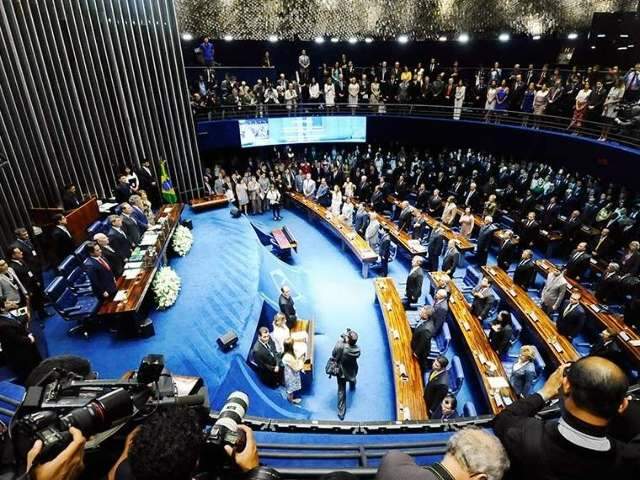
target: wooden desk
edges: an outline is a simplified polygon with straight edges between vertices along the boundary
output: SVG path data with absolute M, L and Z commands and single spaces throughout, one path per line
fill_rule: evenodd
M 378 219 L 380 224 L 385 226 L 388 228 L 390 235 L 395 241 L 399 245 L 412 255 L 424 255 L 427 251 L 426 247 L 416 242 L 408 232 L 399 228 L 391 219 L 378 213 Z M 368 213 L 374 210 L 367 209 Z
M 343 250 L 347 247 L 354 253 L 362 265 L 362 276 L 367 279 L 368 273 L 369 265 L 376 262 L 378 258 L 377 254 L 362 237 L 358 235 L 352 227 L 343 223 L 340 217 L 332 214 L 324 207 L 296 192 L 287 192 L 287 196 L 296 204 L 306 210 L 310 214 L 312 213 L 330 227 L 332 231 L 340 237 Z
M 616 339 L 619 344 L 629 355 L 636 363 L 640 364 L 640 346 L 634 347 L 630 342 L 640 342 L 640 336 L 634 331 L 626 326 L 621 316 L 607 312 L 603 308 L 600 303 L 592 292 L 575 280 L 565 276 L 568 283 L 568 290 L 571 292 L 578 291 L 581 295 L 580 303 L 588 314 L 589 314 L 600 324 L 603 329 L 608 328 L 617 333 Z M 545 258 L 534 262 L 536 267 L 539 272 L 546 276 L 550 271 L 559 271 L 558 267 Z
M 593 237 L 597 237 L 600 236 L 601 232 L 599 229 L 586 225 L 581 225 L 579 232 L 583 235 L 589 239 Z M 564 215 L 558 215 L 558 222 L 563 225 L 567 224 L 568 217 Z
M 457 246 L 460 251 L 465 252 L 474 250 L 475 246 L 471 241 L 458 233 L 455 232 L 450 228 L 426 213 L 422 212 L 420 217 L 424 219 L 430 228 L 434 229 L 436 225 L 440 225 L 443 230 L 443 235 L 448 241 L 452 239 L 456 241 Z M 386 198 L 391 204 L 398 205 L 400 202 L 396 198 L 390 195 Z
M 130 314 L 138 312 L 151 285 L 157 270 L 165 263 L 166 255 L 166 251 L 176 228 L 179 223 L 181 213 L 183 208 L 183 204 L 172 204 L 168 205 L 163 205 L 156 216 L 155 223 L 159 224 L 162 218 L 167 218 L 168 226 L 168 234 L 163 238 L 159 237 L 155 245 L 157 255 L 153 265 L 141 268 L 137 278 L 127 279 L 123 276 L 117 279 L 116 284 L 118 291 L 123 290 L 127 290 L 127 297 L 125 301 L 120 302 L 116 302 L 112 300 L 104 302 L 98 311 L 98 315 Z M 144 247 L 145 250 L 150 247 Z
M 496 389 L 491 386 L 490 378 L 501 378 L 508 382 L 509 377 L 506 372 L 498 355 L 490 345 L 487 337 L 482 327 L 482 323 L 476 316 L 472 314 L 469 306 L 464 296 L 453 280 L 449 280 L 450 294 L 448 302 L 451 314 L 464 338 L 474 363 L 476 372 L 486 400 L 493 414 L 497 414 L 518 398 L 510 386 Z M 443 272 L 431 272 L 430 275 L 434 280 L 445 273 Z
M 411 347 L 412 334 L 401 299 L 394 281 L 388 277 L 375 279 L 376 298 L 382 312 L 385 323 L 391 356 L 396 403 L 396 420 L 424 420 L 428 418 L 424 398 L 424 387 L 421 369 Z M 401 374 L 406 371 L 406 378 Z
M 577 360 L 580 356 L 568 339 L 558 333 L 555 325 L 544 312 L 523 289 L 514 283 L 511 277 L 503 270 L 496 266 L 482 266 L 483 274 L 491 279 L 496 290 L 518 314 L 519 318 L 524 319 L 543 345 L 549 357 L 556 366 L 572 361 Z
M 92 196 L 79 207 L 68 212 L 65 216 L 67 220 L 67 227 L 76 245 L 80 244 L 87 239 L 87 228 L 93 223 L 100 218 L 100 214 L 96 196 Z M 30 210 L 30 215 L 33 222 L 44 229 L 52 228 L 54 224 L 53 217 L 57 214 L 65 213 L 62 208 L 34 208 Z
M 295 325 L 290 331 L 292 334 L 298 332 L 306 332 L 308 337 L 307 342 L 307 355 L 305 359 L 303 370 L 306 373 L 312 373 L 313 369 L 314 345 L 314 325 L 313 321 L 309 320 L 298 319 Z
M 288 251 L 292 250 L 297 251 L 297 241 L 289 231 L 285 225 L 282 229 L 274 229 L 271 233 L 279 248 L 284 251 Z
M 228 198 L 224 195 L 212 195 L 207 197 L 199 198 L 194 199 L 190 202 L 192 210 L 199 212 L 214 208 L 225 206 L 228 204 Z

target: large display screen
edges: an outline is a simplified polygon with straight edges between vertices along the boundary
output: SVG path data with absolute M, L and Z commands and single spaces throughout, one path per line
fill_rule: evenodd
M 362 116 L 306 116 L 300 117 L 266 118 L 257 119 L 239 120 L 239 128 L 242 148 L 285 144 L 331 142 L 366 142 L 366 117 Z

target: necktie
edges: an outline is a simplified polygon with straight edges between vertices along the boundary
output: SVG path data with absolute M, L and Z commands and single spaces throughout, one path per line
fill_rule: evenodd
M 582 252 L 577 252 L 574 256 L 574 258 L 573 256 L 574 261 L 578 259 L 581 256 Z
M 111 268 L 107 262 L 101 257 L 97 257 L 96 259 L 102 266 L 104 268 L 109 271 L 111 271 Z
M 575 306 L 575 304 L 571 304 L 571 302 L 565 309 L 563 315 L 563 317 L 566 317 L 572 311 Z

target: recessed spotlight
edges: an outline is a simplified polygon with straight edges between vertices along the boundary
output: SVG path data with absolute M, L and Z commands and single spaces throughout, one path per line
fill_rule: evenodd
M 340 40 L 336 37 L 332 37 L 330 41 L 333 43 L 336 43 Z
M 622 38 L 627 38 L 630 36 L 627 34 L 620 34 L 619 37 Z
M 278 41 L 278 37 L 275 35 L 272 35 L 268 36 L 268 41 L 272 43 L 276 43 Z
M 461 43 L 467 43 L 469 40 L 469 35 L 465 33 L 463 33 L 458 36 L 458 41 Z
M 441 36 L 437 39 L 441 42 L 445 42 L 447 41 L 447 37 L 445 36 Z
M 629 46 L 628 44 L 628 48 L 634 48 L 635 45 L 634 44 L 630 44 Z
M 353 44 L 357 43 L 358 39 L 354 37 L 350 37 L 348 40 L 348 43 Z
M 507 33 L 501 33 L 498 38 L 500 42 L 508 42 L 510 39 L 510 35 Z
M 598 33 L 597 38 L 605 38 L 606 36 L 606 34 L 599 34 Z
M 231 35 L 226 35 L 222 38 L 226 41 L 231 41 L 233 40 L 233 36 Z
M 399 43 L 400 43 L 404 44 L 408 42 L 409 39 L 407 35 L 400 35 L 397 39 Z
M 596 49 L 596 47 L 597 46 L 593 45 L 589 48 L 594 49 Z
M 181 38 L 185 41 L 189 41 L 193 40 L 193 35 L 189 33 L 186 32 L 182 34 Z
M 625 46 L 621 47 L 619 47 L 616 49 L 621 51 L 623 50 L 627 50 L 627 47 Z
M 370 37 L 367 37 L 364 39 L 365 43 L 372 43 L 373 41 L 374 40 Z
M 324 43 L 325 39 L 322 37 L 317 37 L 314 39 L 315 43 L 320 44 Z
M 578 34 L 574 32 L 567 34 L 567 38 L 570 40 L 574 40 L 578 38 Z
M 536 40 L 540 40 L 541 36 L 539 35 L 534 35 L 532 38 L 532 39 L 538 41 Z

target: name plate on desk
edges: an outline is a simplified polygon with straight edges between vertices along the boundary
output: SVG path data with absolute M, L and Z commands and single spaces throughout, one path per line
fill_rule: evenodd
M 601 310 L 601 309 L 598 305 L 593 304 L 592 306 L 591 304 L 591 308 L 595 313 L 599 313 Z
M 487 363 L 487 359 L 485 355 L 483 353 L 479 353 L 478 356 L 479 361 L 483 364 Z
M 515 290 L 511 289 L 510 291 L 509 289 L 509 294 L 514 297 L 518 296 L 517 295 L 517 292 Z
M 400 338 L 400 334 L 398 330 L 396 329 L 392 329 L 392 335 L 395 340 L 399 340 Z
M 466 331 L 470 331 L 471 329 L 470 325 L 467 323 L 469 322 L 463 321 L 463 326 Z
M 563 351 L 562 347 L 561 346 L 558 342 L 553 342 L 552 344 L 554 348 L 558 353 L 562 353 Z
M 640 339 L 635 339 L 633 340 L 629 340 L 629 344 L 634 347 L 640 347 Z
M 596 261 L 593 257 L 592 259 L 591 257 L 590 262 L 592 265 L 596 265 L 597 263 L 597 259 Z
M 532 312 L 530 312 L 529 315 L 530 319 L 535 322 L 539 321 L 538 320 L 538 318 L 536 314 Z
M 623 339 L 625 341 L 629 341 L 630 339 L 629 335 L 624 331 L 620 331 L 619 333 L 619 337 Z
M 114 297 L 112 301 L 115 302 L 122 302 L 127 300 L 128 293 L 127 290 L 119 290 Z
M 540 233 L 545 236 L 548 236 L 548 231 L 544 230 L 541 230 Z
M 449 299 L 449 302 L 452 304 L 454 304 L 456 301 L 454 297 L 452 295 Z
M 403 381 L 408 381 L 409 377 L 408 373 L 407 373 L 405 365 L 402 363 L 401 362 L 398 366 L 398 373 L 400 377 Z

